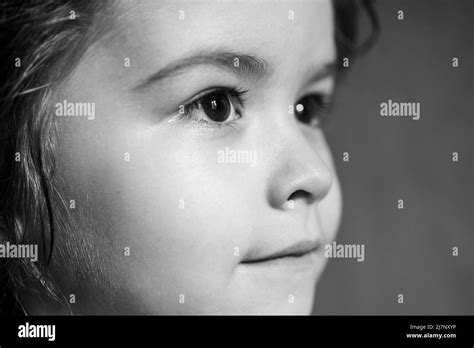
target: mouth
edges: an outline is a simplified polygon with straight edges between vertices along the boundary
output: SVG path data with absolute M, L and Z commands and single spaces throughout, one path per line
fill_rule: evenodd
M 255 265 L 275 265 L 285 263 L 291 264 L 294 263 L 298 264 L 302 263 L 313 264 L 321 245 L 319 241 L 304 240 L 287 247 L 274 252 L 258 255 L 250 256 L 241 261 L 241 264 L 250 266 Z

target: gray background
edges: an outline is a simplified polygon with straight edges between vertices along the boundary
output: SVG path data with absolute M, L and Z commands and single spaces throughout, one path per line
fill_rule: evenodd
M 473 73 L 474 55 L 474 1 L 423 0 L 407 1 L 379 1 L 376 6 L 383 30 L 377 44 L 372 51 L 351 64 L 352 70 L 340 86 L 332 122 L 327 133 L 328 141 L 333 151 L 344 194 L 344 217 L 336 242 L 365 244 L 365 262 L 358 262 L 353 259 L 330 259 L 318 286 L 314 314 L 473 314 L 473 217 L 473 181 L 472 158 L 474 103 Z M 421 119 L 417 121 L 407 118 L 384 118 L 380 116 L 380 103 L 389 100 L 421 103 Z M 397 210 L 397 199 L 404 199 L 405 210 Z M 350 162 L 342 162 L 342 154 L 346 150 L 350 155 Z M 459 68 L 452 68 L 452 57 L 459 57 Z M 451 153 L 459 152 L 459 163 L 453 163 Z M 404 304 L 397 304 L 397 294 L 404 294 Z M 404 21 L 397 20 L 397 12 L 404 10 Z M 459 257 L 452 256 L 453 246 L 459 247 Z

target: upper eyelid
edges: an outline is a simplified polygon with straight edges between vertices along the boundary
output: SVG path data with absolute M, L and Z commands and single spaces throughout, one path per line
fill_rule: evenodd
M 212 87 L 202 91 L 193 97 L 188 101 L 181 104 L 182 105 L 186 108 L 187 108 L 194 105 L 198 103 L 199 100 L 208 95 L 214 92 L 221 92 L 227 95 L 231 99 L 235 99 L 236 97 L 231 95 L 232 90 L 239 90 L 239 88 L 231 87 Z M 245 91 L 241 91 L 242 94 L 247 93 L 248 90 L 243 90 Z
M 295 103 L 296 104 L 301 100 L 305 98 L 315 96 L 321 99 L 321 104 L 323 104 L 331 106 L 334 102 L 334 91 L 330 91 L 332 92 L 311 92 L 303 95 L 299 97 Z
M 225 87 L 210 87 L 200 92 L 196 95 L 192 97 L 187 101 L 181 104 L 184 105 L 190 104 L 192 103 L 199 100 L 213 92 L 220 92 L 227 93 L 231 92 L 233 88 Z
M 327 77 L 315 83 L 308 87 L 308 86 L 304 89 L 301 91 L 311 91 L 307 93 L 302 94 L 304 95 L 318 93 L 331 95 L 335 93 L 334 92 L 336 87 L 336 80 L 334 76 L 327 76 Z
M 314 80 L 313 86 L 323 86 L 329 84 L 328 91 L 323 91 L 324 87 L 319 87 L 320 91 L 318 92 L 311 92 L 300 94 L 300 98 L 308 95 L 317 94 L 332 96 L 334 93 L 336 82 L 336 78 L 335 74 L 330 72 L 333 70 L 331 63 L 327 69 L 325 74 L 323 69 L 319 79 Z M 179 105 L 189 105 L 210 93 L 214 91 L 230 92 L 231 90 L 236 89 L 236 90 L 243 89 L 241 86 L 228 87 L 218 86 L 219 87 L 214 86 L 206 89 L 200 92 L 196 95 L 188 99 L 184 102 Z M 247 88 L 245 91 L 248 92 Z
M 329 98 L 333 96 L 334 93 L 331 91 L 332 92 L 318 91 L 312 91 L 314 92 L 309 92 L 301 95 L 298 99 L 301 99 L 310 96 L 320 96 L 325 98 Z
M 209 88 L 202 91 L 197 94 L 181 104 L 182 105 L 186 107 L 186 106 L 191 105 L 203 98 L 205 96 L 215 91 L 218 91 L 223 90 L 223 89 L 216 87 L 212 88 Z

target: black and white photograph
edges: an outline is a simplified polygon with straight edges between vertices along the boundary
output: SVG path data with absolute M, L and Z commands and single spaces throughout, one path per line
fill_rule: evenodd
M 437 344 L 473 344 L 473 234 L 474 0 L 0 0 L 0 347 L 12 344 L 166 343 L 165 335 L 173 342 L 245 341 L 246 330 L 263 337 L 253 342 Z M 169 329 L 182 326 L 182 334 L 171 338 Z M 293 340 L 290 331 L 306 331 Z M 240 335 L 226 334 L 232 326 Z

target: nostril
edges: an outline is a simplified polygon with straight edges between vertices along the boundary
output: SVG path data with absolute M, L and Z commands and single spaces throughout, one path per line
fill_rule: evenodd
M 295 201 L 299 199 L 307 200 L 311 200 L 312 194 L 304 190 L 298 190 L 294 192 L 288 197 L 287 201 Z

